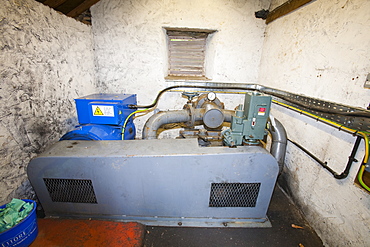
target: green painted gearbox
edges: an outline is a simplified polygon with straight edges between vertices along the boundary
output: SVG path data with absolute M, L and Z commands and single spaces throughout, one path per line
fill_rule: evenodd
M 245 97 L 244 108 L 243 110 L 243 105 L 239 105 L 236 110 L 235 116 L 232 117 L 231 128 L 223 131 L 224 143 L 229 146 L 233 146 L 242 145 L 243 141 L 251 144 L 256 143 L 260 140 L 264 138 L 267 133 L 266 126 L 270 111 L 271 103 L 271 96 L 259 93 L 254 92 L 252 93 L 246 93 Z

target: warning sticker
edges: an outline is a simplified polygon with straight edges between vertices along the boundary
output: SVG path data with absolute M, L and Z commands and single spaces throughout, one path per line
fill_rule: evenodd
M 266 112 L 266 108 L 262 107 L 260 107 L 258 111 L 258 115 L 260 115 L 264 116 Z
M 92 108 L 93 116 L 103 116 L 114 117 L 114 110 L 113 106 L 107 105 L 92 105 Z
M 96 107 L 96 108 L 93 115 L 104 115 L 100 108 L 98 107 Z

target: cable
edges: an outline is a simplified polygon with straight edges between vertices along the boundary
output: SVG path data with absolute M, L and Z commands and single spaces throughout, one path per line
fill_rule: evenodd
M 358 135 L 362 136 L 365 142 L 365 155 L 363 161 L 363 163 L 358 174 L 358 180 L 361 186 L 367 190 L 368 191 L 370 191 L 370 189 L 363 181 L 363 175 L 365 168 L 365 164 L 367 164 L 369 159 L 369 140 L 368 136 L 370 133 L 365 131 L 359 131 L 349 128 L 337 123 L 308 112 L 302 110 L 297 108 L 275 100 L 271 100 L 277 104 L 298 112 L 305 115 L 309 116 L 315 119 L 329 124 L 333 126 L 338 127 L 339 130 L 344 130 L 354 135 Z
M 358 161 L 355 158 L 356 153 L 358 149 L 359 145 L 361 141 L 361 136 L 357 136 L 357 138 L 353 148 L 350 156 L 349 156 L 347 164 L 343 172 L 339 174 L 329 167 L 326 161 L 324 162 L 322 161 L 309 151 L 299 144 L 295 142 L 290 139 L 287 140 L 291 142 L 291 143 L 295 145 L 303 151 L 313 159 L 324 168 L 328 170 L 333 176 L 334 178 L 338 179 L 342 179 L 346 178 L 349 174 L 350 169 L 353 163 Z
M 312 110 L 324 113 L 334 114 L 346 116 L 359 117 L 370 118 L 370 112 L 366 111 L 362 112 L 360 111 L 356 111 L 348 112 L 336 110 L 328 108 L 323 109 L 323 107 L 320 107 L 299 102 L 299 101 L 294 100 L 290 99 L 292 98 L 286 97 L 277 93 L 270 92 L 266 92 L 264 93 L 269 94 L 289 102 L 300 106 L 310 110 Z
M 124 140 L 124 134 L 127 123 L 131 117 L 132 116 L 137 113 L 146 111 L 149 109 L 145 109 L 141 110 L 137 110 L 129 114 L 126 118 L 122 127 L 121 136 L 122 134 L 122 140 Z
M 206 86 L 188 85 L 174 85 L 176 86 L 171 86 L 166 88 L 162 90 L 158 93 L 156 98 L 152 104 L 148 105 L 129 105 L 130 108 L 151 108 L 155 106 L 157 104 L 160 97 L 164 92 L 177 88 L 194 88 L 213 89 L 223 89 L 238 90 L 247 91 L 245 90 L 252 91 L 256 91 L 259 89 L 248 89 L 244 87 L 231 86 L 225 87 Z
M 333 175 L 337 173 L 328 166 L 326 161 L 324 162 L 322 161 L 309 151 L 305 148 L 299 144 L 294 141 L 290 139 L 287 140 L 299 148 L 303 151 L 313 159 L 319 164 L 326 169 Z
M 363 135 L 365 142 L 365 156 L 359 172 L 357 177 L 360 184 L 360 185 L 368 191 L 370 192 L 370 190 L 369 186 L 366 185 L 363 180 L 363 174 L 364 172 L 369 159 L 369 140 L 367 135 L 363 134 Z
M 363 182 L 363 174 L 365 170 L 365 165 L 362 165 L 358 174 L 358 180 L 362 187 L 366 189 L 366 190 L 370 192 L 370 188 Z
M 319 116 L 300 109 L 296 107 L 274 100 L 271 101 L 274 103 L 280 105 L 295 111 L 300 113 L 311 117 L 315 119 L 331 125 L 335 127 L 338 127 L 339 130 L 344 130 L 352 134 L 358 134 L 363 133 L 364 135 L 368 134 L 369 136 L 370 132 L 364 131 L 360 131 L 353 129 L 347 127 L 343 125 Z
M 272 92 L 267 88 L 261 87 L 260 88 L 256 87 L 252 88 L 252 87 L 246 88 L 248 87 L 234 86 L 224 86 L 220 87 L 214 86 L 209 86 L 187 85 L 176 85 L 165 88 L 158 93 L 156 98 L 152 104 L 148 105 L 129 105 L 129 108 L 152 108 L 157 104 L 160 97 L 164 92 L 177 88 L 191 88 L 214 89 L 219 89 L 223 90 L 227 89 L 231 90 L 252 91 L 259 91 L 282 99 L 289 102 L 303 107 L 312 110 L 325 113 L 342 115 L 345 116 L 359 117 L 370 118 L 370 112 L 366 111 L 359 111 L 347 112 L 330 109 L 322 109 L 322 107 L 314 106 L 310 106 L 290 98 L 278 93 Z
M 341 174 L 334 174 L 334 177 L 337 179 L 342 179 L 346 178 L 349 174 L 351 166 L 352 166 L 353 162 L 358 162 L 358 161 L 355 157 L 359 146 L 361 141 L 361 136 L 357 136 L 354 146 L 350 155 L 348 158 L 348 162 L 344 170 Z
M 357 132 L 362 135 L 365 141 L 365 155 L 363 163 L 365 164 L 368 163 L 369 157 L 369 151 L 370 153 L 369 147 L 370 143 L 369 145 L 369 140 L 368 136 L 365 133 L 361 132 Z

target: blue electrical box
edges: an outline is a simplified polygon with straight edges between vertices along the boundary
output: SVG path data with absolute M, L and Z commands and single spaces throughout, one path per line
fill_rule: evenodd
M 123 126 L 127 117 L 136 110 L 130 108 L 129 105 L 137 105 L 136 94 L 93 94 L 81 98 L 75 99 L 79 125 L 73 130 L 62 136 L 60 140 L 123 140 L 121 139 L 129 140 L 135 138 L 136 131 L 132 117 L 127 121 L 125 126 Z
M 80 124 L 99 124 L 120 125 L 124 122 L 128 115 L 136 109 L 131 109 L 127 106 L 137 104 L 136 98 L 136 94 L 93 94 L 81 98 L 75 99 L 76 105 L 77 110 L 78 120 Z

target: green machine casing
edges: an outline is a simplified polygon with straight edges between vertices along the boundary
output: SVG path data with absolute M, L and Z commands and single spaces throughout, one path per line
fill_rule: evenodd
M 243 141 L 248 144 L 255 144 L 260 140 L 264 138 L 267 133 L 266 126 L 270 111 L 271 103 L 271 96 L 266 95 L 259 93 L 254 92 L 252 93 L 246 93 L 245 97 L 244 106 L 243 110 L 243 105 L 239 105 L 236 110 L 236 114 L 232 117 L 231 128 L 223 131 L 224 141 L 226 145 L 231 146 L 235 146 L 242 145 Z

